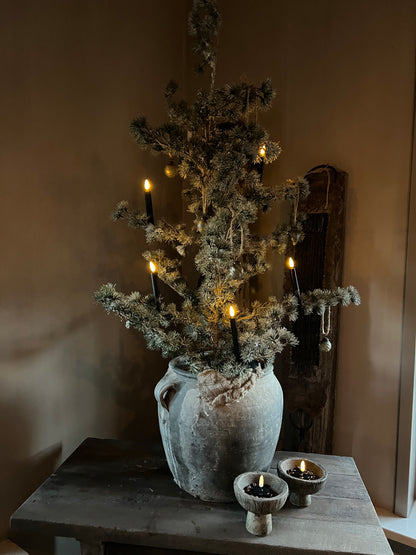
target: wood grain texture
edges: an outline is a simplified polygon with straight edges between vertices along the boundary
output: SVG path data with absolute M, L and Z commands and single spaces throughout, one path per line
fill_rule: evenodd
M 339 308 L 334 306 L 331 310 L 331 330 L 328 337 L 332 344 L 332 350 L 324 353 L 319 350 L 321 320 L 318 315 L 300 316 L 293 326 L 293 331 L 299 339 L 300 346 L 277 358 L 277 375 L 284 391 L 285 403 L 283 426 L 279 447 L 283 449 L 304 450 L 308 452 L 331 453 L 333 428 L 336 372 L 337 343 L 339 320 Z M 311 170 L 306 176 L 310 186 L 310 195 L 300 205 L 300 210 L 308 214 L 308 218 L 305 223 L 306 238 L 294 247 L 292 253 L 297 263 L 300 287 L 302 291 L 318 288 L 331 289 L 342 285 L 345 215 L 345 194 L 347 174 L 330 166 L 320 166 Z M 286 278 L 284 287 L 287 292 L 291 290 L 290 281 Z
M 174 483 L 163 458 L 146 454 L 140 444 L 113 440 L 101 440 L 90 438 L 13 514 L 11 521 L 13 536 L 18 543 L 19 532 L 35 532 L 42 534 L 75 537 L 93 550 L 96 543 L 107 542 L 197 553 L 238 554 L 288 553 L 386 555 L 392 553 L 385 538 L 370 500 L 352 459 L 348 458 L 318 455 L 308 456 L 326 467 L 329 475 L 326 487 L 313 497 L 311 506 L 304 509 L 297 509 L 288 504 L 273 518 L 273 532 L 262 539 L 251 535 L 245 529 L 245 511 L 236 503 L 220 504 L 201 502 L 182 491 Z M 290 453 L 276 453 L 274 466 L 279 458 L 288 457 Z

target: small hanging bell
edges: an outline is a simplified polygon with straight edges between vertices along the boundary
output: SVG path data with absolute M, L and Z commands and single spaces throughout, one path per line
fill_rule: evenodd
M 320 342 L 319 347 L 319 349 L 323 352 L 328 352 L 331 350 L 332 346 L 331 342 L 330 341 L 327 337 L 323 337 Z

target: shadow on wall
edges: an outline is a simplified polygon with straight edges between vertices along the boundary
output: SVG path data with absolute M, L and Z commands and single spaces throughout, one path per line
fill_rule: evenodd
M 0 514 L 0 537 L 7 537 L 10 516 L 20 505 L 55 469 L 60 456 L 62 448 L 59 442 L 32 456 L 26 455 L 31 442 L 31 436 L 30 419 L 23 413 L 23 408 L 0 401 L 0 420 L 3 424 L 0 428 L 1 459 L 0 464 L 0 489 L 1 493 Z
M 153 392 L 154 388 L 167 369 L 168 361 L 163 359 L 158 351 L 147 351 L 144 340 L 139 332 L 132 330 L 121 330 L 119 337 L 119 347 L 117 364 L 104 373 L 108 382 L 107 387 L 112 386 L 114 400 L 118 407 L 117 435 L 119 439 L 160 441 L 160 437 L 157 416 L 157 407 Z M 108 366 L 108 361 L 103 361 L 103 367 Z
M 89 313 L 83 314 L 70 320 L 65 326 L 58 326 L 44 334 L 31 334 L 31 337 L 22 338 L 17 335 L 15 339 L 13 337 L 7 337 L 7 340 L 1 346 L 2 355 L 0 360 L 6 362 L 11 361 L 16 362 L 27 357 L 33 356 L 38 354 L 74 332 L 85 326 L 91 319 L 92 309 Z

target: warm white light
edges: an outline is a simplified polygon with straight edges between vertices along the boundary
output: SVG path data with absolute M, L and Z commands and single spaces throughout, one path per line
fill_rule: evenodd
M 262 145 L 259 150 L 259 153 L 260 157 L 265 157 L 266 153 L 266 146 L 264 145 Z
M 264 479 L 263 475 L 260 475 L 259 480 L 259 487 L 263 487 L 264 485 Z
M 287 262 L 287 263 L 289 267 L 289 268 L 293 269 L 295 265 L 295 263 L 292 257 L 289 257 L 288 261 Z
M 151 185 L 150 181 L 147 179 L 145 179 L 144 184 L 144 188 L 146 191 L 150 191 Z
M 305 472 L 306 468 L 306 465 L 304 460 L 302 460 L 300 464 L 300 470 L 301 472 Z
M 151 261 L 150 260 L 149 265 L 150 269 L 152 273 L 155 273 L 156 272 L 156 268 L 155 264 Z
M 229 313 L 231 318 L 234 318 L 235 314 L 235 311 L 232 305 L 229 308 Z

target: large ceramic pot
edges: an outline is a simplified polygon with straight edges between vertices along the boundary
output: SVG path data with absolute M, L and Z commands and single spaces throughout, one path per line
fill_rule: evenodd
M 155 387 L 155 396 L 158 403 L 159 426 L 168 464 L 177 485 L 190 494 L 203 500 L 225 502 L 234 500 L 233 483 L 235 477 L 244 472 L 253 471 L 267 471 L 271 464 L 279 436 L 282 421 L 283 401 L 282 389 L 270 365 L 239 400 L 233 400 L 224 404 L 216 405 L 206 401 L 200 394 L 197 377 L 180 366 L 180 358 L 170 361 L 168 371 Z

